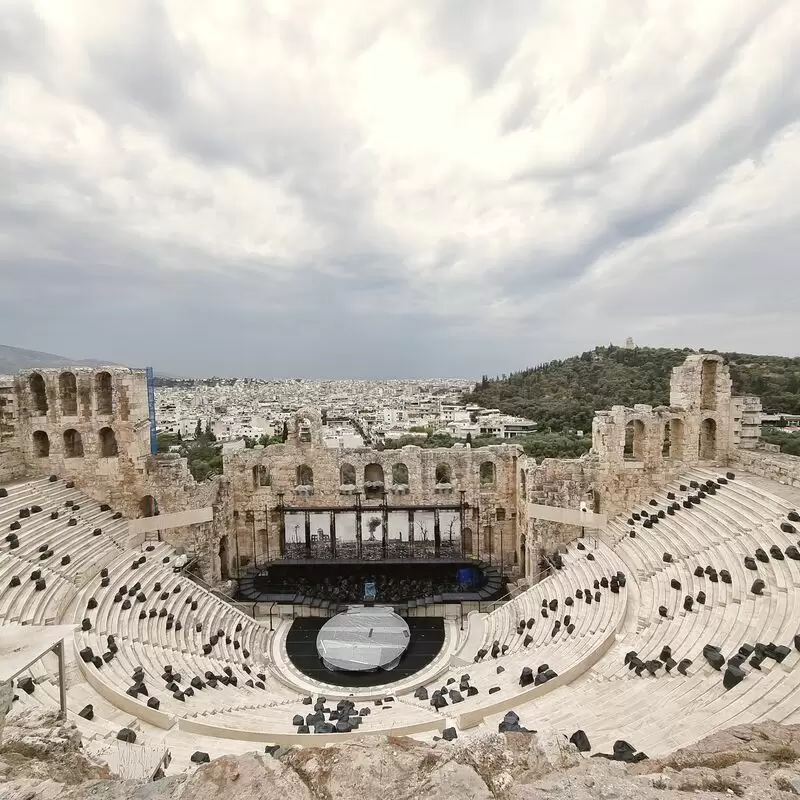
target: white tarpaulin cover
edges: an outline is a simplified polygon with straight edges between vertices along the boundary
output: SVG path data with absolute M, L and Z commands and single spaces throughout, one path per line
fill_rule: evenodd
M 390 608 L 382 607 L 367 608 L 355 607 L 337 615 L 324 624 L 317 636 L 317 650 L 326 667 L 332 670 L 355 671 L 367 671 L 379 668 L 387 670 L 393 669 L 408 646 L 410 639 L 408 624 Z

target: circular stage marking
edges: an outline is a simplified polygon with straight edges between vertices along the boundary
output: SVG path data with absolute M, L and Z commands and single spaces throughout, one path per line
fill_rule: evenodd
M 390 670 L 395 668 L 410 642 L 410 632 L 407 622 L 388 607 L 355 607 L 335 616 L 323 625 L 318 634 L 316 642 L 317 650 L 327 669 L 354 672 L 372 671 L 377 669 Z

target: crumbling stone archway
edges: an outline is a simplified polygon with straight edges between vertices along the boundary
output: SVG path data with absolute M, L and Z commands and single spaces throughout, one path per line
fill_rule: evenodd
M 409 487 L 409 471 L 407 465 L 404 463 L 400 462 L 392 465 L 392 485 L 398 487 Z
M 438 485 L 452 485 L 452 471 L 450 465 L 446 463 L 440 463 L 436 466 L 435 473 L 435 483 Z
M 640 419 L 633 419 L 627 422 L 625 429 L 625 436 L 623 454 L 624 459 L 629 460 L 640 461 L 644 461 L 646 438 L 646 430 L 644 422 Z
M 384 488 L 384 473 L 383 468 L 380 464 L 372 462 L 364 467 L 364 493 L 366 499 L 381 499 Z
M 33 448 L 35 456 L 39 458 L 45 458 L 49 456 L 50 452 L 50 444 L 49 437 L 45 431 L 38 430 L 33 433 L 32 439 L 33 443 Z
M 711 418 L 707 418 L 702 420 L 700 427 L 698 454 L 700 460 L 715 460 L 717 452 L 717 424 L 715 419 Z
M 115 433 L 111 427 L 104 427 L 100 429 L 98 436 L 100 453 L 100 457 L 105 458 L 112 458 L 118 456 L 118 446 Z
M 296 483 L 297 487 L 313 487 L 314 481 L 313 469 L 307 464 L 300 464 L 296 470 Z
M 148 494 L 142 497 L 139 502 L 139 516 L 146 518 L 157 516 L 159 513 L 157 501 L 153 495 Z
M 494 462 L 490 461 L 483 461 L 479 467 L 479 474 L 480 484 L 483 486 L 490 486 L 495 484 L 496 480 L 496 470 Z
M 77 416 L 77 384 L 75 374 L 66 370 L 59 375 L 59 394 L 61 409 L 62 416 Z
M 32 395 L 34 412 L 39 415 L 44 415 L 48 413 L 48 404 L 44 379 L 40 373 L 33 373 L 29 379 L 29 387 Z
M 270 485 L 270 476 L 268 468 L 266 465 L 260 464 L 262 465 L 257 465 L 252 468 L 253 482 L 254 489 Z
M 683 459 L 684 455 L 685 427 L 683 422 L 679 417 L 674 417 L 669 419 L 665 422 L 662 449 L 662 456 L 670 459 L 679 461 Z
M 106 370 L 96 373 L 95 380 L 96 410 L 98 415 L 108 415 L 112 414 L 113 407 L 112 390 L 112 379 L 110 374 Z
M 713 359 L 703 359 L 701 370 L 700 402 L 701 410 L 716 410 L 717 406 L 717 380 L 718 362 Z
M 354 488 L 356 485 L 356 470 L 353 464 L 347 463 L 343 463 L 340 467 L 340 486 L 343 487 Z
M 81 434 L 76 430 L 71 428 L 64 431 L 63 437 L 65 458 L 76 458 L 85 456 Z

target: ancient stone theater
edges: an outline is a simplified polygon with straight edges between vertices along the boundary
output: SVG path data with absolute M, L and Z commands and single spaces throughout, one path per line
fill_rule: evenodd
M 743 722 L 800 723 L 800 460 L 769 451 L 761 444 L 759 399 L 733 396 L 729 369 L 719 355 L 695 354 L 672 371 L 669 406 L 615 406 L 595 413 L 590 453 L 578 459 L 531 459 L 513 444 L 474 448 L 374 450 L 326 448 L 319 411 L 302 409 L 289 422 L 286 442 L 226 454 L 221 474 L 197 484 L 179 454 L 153 454 L 146 373 L 121 367 L 30 370 L 0 378 L 0 680 L 10 720 L 36 708 L 63 715 L 77 726 L 86 752 L 119 775 L 146 780 L 183 772 L 224 754 L 354 740 L 388 734 L 426 741 L 464 739 L 480 731 L 538 730 L 561 734 L 589 756 L 622 740 L 653 757 Z

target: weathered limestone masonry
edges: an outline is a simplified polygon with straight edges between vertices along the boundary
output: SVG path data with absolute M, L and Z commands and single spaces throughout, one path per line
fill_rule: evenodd
M 314 410 L 303 410 L 295 416 L 287 443 L 233 453 L 224 461 L 224 476 L 231 481 L 239 557 L 247 563 L 264 560 L 266 554 L 279 552 L 279 515 L 273 512 L 282 493 L 285 505 L 299 507 L 324 506 L 328 507 L 353 506 L 355 494 L 360 492 L 365 513 L 382 507 L 380 496 L 370 500 L 368 487 L 385 486 L 390 512 L 392 505 L 454 505 L 460 503 L 462 491 L 469 508 L 463 533 L 466 553 L 492 553 L 496 562 L 502 557 L 510 571 L 518 561 L 519 537 L 525 532 L 519 489 L 521 448 L 509 444 L 477 449 L 461 448 L 422 449 L 411 445 L 400 450 L 334 449 L 323 446 L 320 415 Z
M 732 463 L 751 473 L 788 486 L 800 487 L 800 458 L 789 455 L 762 451 L 746 450 L 738 450 L 733 458 Z
M 17 427 L 17 402 L 13 376 L 0 375 L 0 483 L 13 481 L 24 476 L 26 471 L 24 459 L 19 443 Z
M 735 457 L 749 457 L 750 449 L 760 436 L 760 402 L 758 398 L 732 398 L 730 373 L 722 358 L 712 354 L 690 355 L 682 365 L 673 369 L 670 387 L 670 406 L 637 405 L 632 408 L 614 406 L 611 410 L 595 412 L 592 449 L 586 457 L 573 460 L 545 460 L 539 465 L 527 462 L 527 497 L 529 502 L 560 505 L 575 509 L 584 501 L 590 509 L 611 516 L 644 500 L 656 489 L 675 479 L 687 466 L 703 462 L 727 465 Z M 550 552 L 578 535 L 575 527 L 537 520 L 532 526 L 527 545 L 532 551 L 528 558 L 534 565 L 543 553 Z
M 143 471 L 149 451 L 149 422 L 145 371 L 116 367 L 101 368 L 74 367 L 69 369 L 25 370 L 15 377 L 15 391 L 17 406 L 17 439 L 29 475 L 56 474 L 73 479 L 82 488 L 98 487 L 105 494 Z
M 213 581 L 237 573 L 237 568 L 279 553 L 280 525 L 279 503 L 296 508 L 353 506 L 358 493 L 364 514 L 380 510 L 385 489 L 388 506 L 458 506 L 463 499 L 468 505 L 462 537 L 466 554 L 502 562 L 508 574 L 535 579 L 541 555 L 554 550 L 580 533 L 573 526 L 528 519 L 528 502 L 578 509 L 583 501 L 593 511 L 613 515 L 636 504 L 698 462 L 738 466 L 790 485 L 800 485 L 800 461 L 754 449 L 760 436 L 761 405 L 757 397 L 732 398 L 730 372 L 719 355 L 691 355 L 672 374 L 669 406 L 619 406 L 595 413 L 591 453 L 580 459 L 546 459 L 538 464 L 515 445 L 427 450 L 411 446 L 401 450 L 335 449 L 324 447 L 320 414 L 310 409 L 296 414 L 287 443 L 235 452 L 225 458 L 223 475 L 198 485 L 189 472 L 186 460 L 173 454 L 150 456 L 146 372 L 117 367 L 28 370 L 13 377 L 0 377 L 0 482 L 53 473 L 73 481 L 89 495 L 133 517 L 213 506 L 213 523 L 163 531 L 162 538 L 195 554 L 205 577 Z
M 156 507 L 161 514 L 212 505 L 215 509 L 214 523 L 162 531 L 162 539 L 196 554 L 207 578 L 219 579 L 218 548 L 232 518 L 220 477 L 198 486 L 189 472 L 186 460 L 174 455 L 151 456 L 146 371 L 119 367 L 90 368 L 77 366 L 72 368 L 27 370 L 10 379 L 0 380 L 0 482 L 20 477 L 53 474 L 70 480 L 98 502 L 105 502 L 129 517 L 148 516 Z

